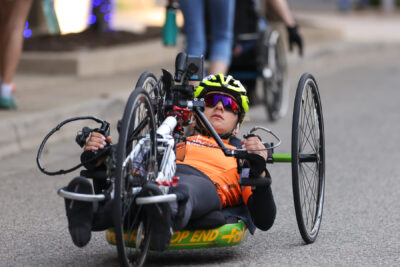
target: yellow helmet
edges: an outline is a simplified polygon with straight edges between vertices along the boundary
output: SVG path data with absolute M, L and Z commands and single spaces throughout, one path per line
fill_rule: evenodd
M 238 121 L 240 124 L 243 122 L 245 115 L 248 111 L 249 107 L 249 100 L 246 94 L 247 92 L 246 90 L 239 80 L 235 80 L 231 75 L 226 76 L 222 74 L 215 75 L 210 75 L 204 78 L 200 84 L 195 88 L 194 95 L 195 98 L 203 98 L 207 93 L 212 92 L 221 92 L 226 93 L 232 96 L 240 106 L 239 118 Z

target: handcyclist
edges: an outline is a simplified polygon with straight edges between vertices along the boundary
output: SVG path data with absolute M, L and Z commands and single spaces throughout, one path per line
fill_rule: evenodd
M 266 231 L 274 224 L 276 209 L 271 187 L 258 188 L 241 187 L 238 181 L 240 177 L 236 159 L 225 155 L 200 121 L 195 119 L 194 134 L 186 138 L 186 142 L 177 145 L 177 168 L 176 175 L 180 178 L 177 186 L 169 191 L 177 195 L 177 202 L 163 203 L 144 205 L 145 211 L 152 221 L 151 236 L 151 244 L 154 249 L 160 251 L 167 250 L 172 233 L 171 229 L 178 230 L 190 227 L 212 228 L 225 224 L 235 217 L 245 221 L 251 233 L 257 228 Z M 255 150 L 248 153 L 258 153 L 266 160 L 269 154 L 258 137 L 254 136 L 241 140 L 235 137 L 249 108 L 245 89 L 239 81 L 230 76 L 219 74 L 206 77 L 195 89 L 194 96 L 205 100 L 204 114 L 229 149 L 240 147 L 247 150 Z M 79 247 L 85 246 L 89 242 L 91 235 L 91 231 L 99 231 L 112 227 L 112 201 L 96 204 L 80 201 L 65 199 L 66 209 L 70 234 L 75 245 Z M 93 194 L 92 186 L 88 179 L 81 177 L 77 177 L 68 184 L 67 190 L 79 193 Z M 104 148 L 111 139 L 93 131 L 83 150 L 98 150 Z M 157 186 L 150 183 L 144 186 L 140 194 L 144 196 L 148 195 L 161 194 Z M 95 192 L 103 187 L 98 181 L 94 180 Z M 269 176 L 266 168 L 259 177 Z

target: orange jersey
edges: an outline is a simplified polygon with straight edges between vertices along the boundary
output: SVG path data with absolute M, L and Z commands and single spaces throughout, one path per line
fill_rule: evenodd
M 246 202 L 251 193 L 250 187 L 247 187 L 243 192 L 238 182 L 240 177 L 239 173 L 237 171 L 237 162 L 235 158 L 225 156 L 222 150 L 218 146 L 215 140 L 211 137 L 197 135 L 186 138 L 186 144 L 184 143 L 178 144 L 176 149 L 177 159 L 177 164 L 184 164 L 189 165 L 199 170 L 209 177 L 216 186 L 218 195 L 219 195 L 221 201 L 222 207 L 230 206 L 234 206 L 238 204 L 241 195 L 243 195 L 243 200 Z M 236 149 L 236 147 L 229 145 L 227 140 L 223 140 L 228 149 Z

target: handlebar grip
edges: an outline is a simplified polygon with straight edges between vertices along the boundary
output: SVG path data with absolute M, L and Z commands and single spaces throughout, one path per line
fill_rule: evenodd
M 261 142 L 262 142 L 262 140 L 260 136 L 256 134 L 252 133 L 247 133 L 249 134 L 245 134 L 243 137 L 246 139 L 252 137 L 258 137 Z
M 83 165 L 87 170 L 91 170 L 95 169 L 97 164 L 97 160 L 104 155 L 108 154 L 110 150 L 111 146 L 109 145 L 107 145 L 107 146 L 100 150 L 95 151 L 89 150 L 85 151 L 82 153 L 80 158 L 81 162 Z
M 101 180 L 105 180 L 107 178 L 107 174 L 105 170 L 82 170 L 79 175 L 89 178 Z
M 250 186 L 263 187 L 267 187 L 271 185 L 272 181 L 273 180 L 269 177 L 265 177 L 263 178 L 240 178 L 239 183 L 242 186 Z
M 185 70 L 187 58 L 187 54 L 183 52 L 182 52 L 177 55 L 175 63 L 175 81 L 180 82 L 182 79 L 183 74 Z
M 111 145 L 107 145 L 102 149 L 95 151 L 87 150 L 82 153 L 80 158 L 81 162 L 86 169 L 91 170 L 95 169 L 96 168 L 97 160 L 102 156 L 109 153 Z M 100 133 L 106 137 L 109 136 L 110 132 L 110 126 L 109 122 L 103 121 L 100 128 L 98 128 L 91 130 L 91 131 Z M 87 135 L 86 137 L 85 135 L 85 143 L 86 141 Z

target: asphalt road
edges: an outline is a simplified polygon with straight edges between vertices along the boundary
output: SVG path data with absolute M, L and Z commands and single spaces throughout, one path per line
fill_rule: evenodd
M 275 225 L 269 232 L 258 231 L 239 246 L 228 248 L 158 253 L 150 253 L 147 263 L 151 266 L 195 265 L 204 266 L 322 266 L 394 266 L 400 263 L 400 203 L 399 198 L 400 154 L 398 150 L 400 141 L 400 109 L 398 103 L 400 99 L 400 64 L 398 60 L 399 45 L 360 44 L 335 44 L 291 66 L 292 95 L 289 103 L 293 103 L 293 96 L 297 81 L 302 73 L 307 71 L 315 75 L 321 93 L 325 124 L 326 144 L 326 194 L 322 225 L 317 241 L 311 245 L 304 245 L 297 229 L 292 197 L 290 164 L 273 164 L 269 168 L 273 177 L 273 189 L 278 209 Z M 118 266 L 116 247 L 106 244 L 104 233 L 94 233 L 91 241 L 83 250 L 73 246 L 68 233 L 63 200 L 55 194 L 57 189 L 67 184 L 74 174 L 61 177 L 48 177 L 38 171 L 35 161 L 36 151 L 27 151 L 18 155 L 5 158 L 0 161 L 0 215 L 0 252 L 1 266 Z M 250 113 L 250 120 L 245 123 L 245 128 L 255 125 L 265 125 L 281 137 L 283 144 L 275 152 L 290 153 L 291 108 L 286 117 L 272 124 L 265 121 L 265 114 L 262 107 L 256 107 Z M 49 166 L 64 166 L 76 162 L 78 151 L 72 149 L 71 140 L 53 145 L 50 151 Z

